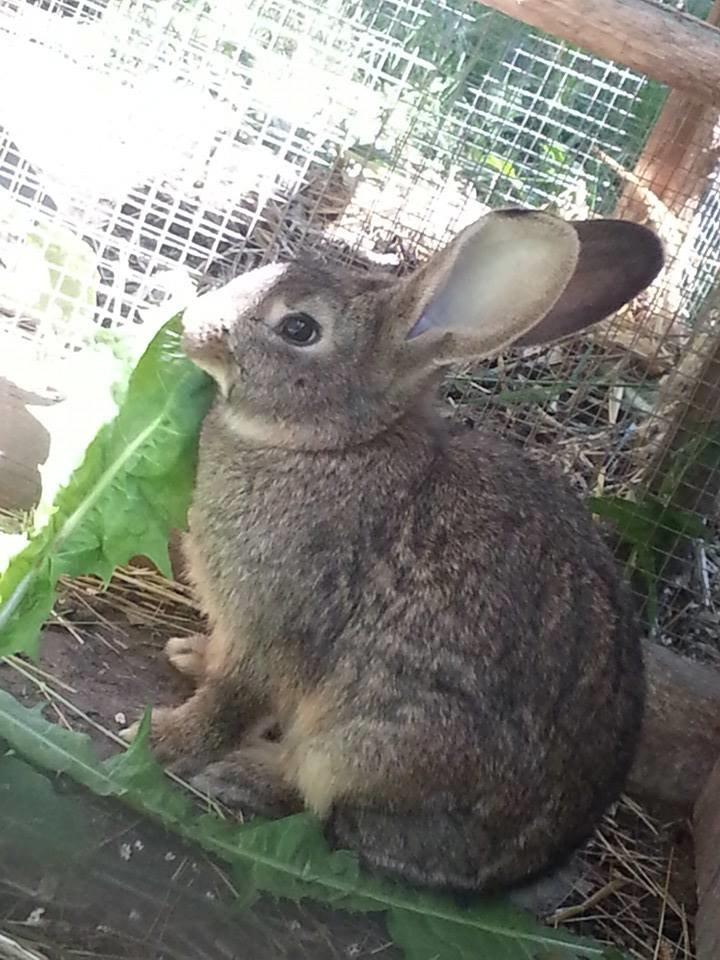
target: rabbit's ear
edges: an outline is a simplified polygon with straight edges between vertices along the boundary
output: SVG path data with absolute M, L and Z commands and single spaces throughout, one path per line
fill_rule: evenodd
M 631 222 L 616 220 L 577 221 L 570 224 L 577 232 L 580 242 L 580 250 L 576 268 L 570 281 L 560 297 L 547 314 L 516 342 L 520 345 L 538 344 L 562 338 L 611 315 L 649 286 L 662 269 L 664 261 L 663 247 L 657 236 L 647 228 Z
M 572 277 L 579 255 L 579 237 L 569 224 L 553 216 L 536 211 L 506 210 L 489 214 L 468 227 L 403 283 L 394 314 L 404 326 L 408 349 L 427 355 L 435 353 L 435 361 L 492 354 L 526 334 L 555 304 Z
M 490 355 L 513 343 L 538 343 L 575 333 L 617 309 L 650 283 L 663 263 L 659 242 L 649 230 L 627 222 L 605 221 L 570 224 L 548 214 L 533 211 L 509 210 L 490 214 L 469 227 L 407 280 L 394 315 L 405 324 L 408 350 L 418 349 L 424 360 L 444 363 L 456 359 Z

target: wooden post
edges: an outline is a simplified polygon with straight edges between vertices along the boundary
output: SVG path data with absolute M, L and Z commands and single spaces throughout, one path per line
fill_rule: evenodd
M 668 333 L 674 332 L 680 307 L 683 276 L 694 256 L 696 217 L 709 180 L 720 159 L 720 115 L 717 109 L 689 99 L 678 91 L 672 91 L 634 171 L 626 171 L 613 159 L 598 149 L 598 156 L 624 181 L 625 186 L 614 212 L 615 216 L 651 226 L 663 242 L 667 257 L 666 267 L 644 296 L 649 306 L 641 332 L 655 338 L 656 348 Z M 677 332 L 688 332 L 682 326 Z M 720 14 L 720 0 L 716 8 Z
M 694 255 L 694 228 L 699 207 L 708 185 L 708 180 L 720 160 L 720 113 L 716 107 L 689 97 L 682 90 L 671 90 L 632 174 L 620 174 L 626 182 L 614 215 L 653 226 L 665 244 L 668 261 L 667 267 L 654 286 L 656 293 L 646 319 L 659 337 L 671 329 L 680 306 L 680 293 L 683 276 Z M 720 0 L 714 0 L 706 22 L 715 28 L 720 24 Z
M 714 765 L 720 756 L 720 671 L 710 666 L 694 662 L 652 642 L 644 642 L 644 653 L 646 664 L 648 691 L 646 711 L 638 753 L 628 782 L 628 792 L 642 799 L 667 805 L 687 815 L 691 812 Z
M 695 808 L 694 819 L 695 853 L 698 899 L 696 926 L 697 960 L 717 960 L 720 955 L 720 761 L 718 761 Z
M 720 107 L 720 30 L 696 18 L 648 0 L 483 0 L 483 4 L 582 48 L 599 57 L 613 60 L 687 94 L 698 100 Z
M 660 202 L 667 213 L 686 225 L 692 220 L 708 181 L 720 157 L 720 114 L 717 108 L 689 98 L 680 91 L 672 89 L 634 169 L 634 178 Z M 618 203 L 617 215 L 640 222 L 646 214 L 646 204 L 639 198 L 632 184 L 627 184 Z M 720 23 L 720 0 L 716 0 L 714 12 Z M 676 256 L 678 250 L 668 250 L 669 256 Z

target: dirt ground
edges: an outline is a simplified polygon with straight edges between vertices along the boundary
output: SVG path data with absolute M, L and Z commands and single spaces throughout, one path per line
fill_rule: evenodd
M 73 704 L 92 721 L 116 733 L 142 714 L 147 705 L 180 703 L 191 691 L 190 685 L 167 662 L 162 651 L 166 634 L 125 623 L 114 627 L 99 625 L 89 628 L 79 624 L 74 625 L 76 637 L 61 627 L 49 626 L 42 634 L 40 664 L 43 670 L 70 689 L 65 691 Z M 41 696 L 36 685 L 6 664 L 0 667 L 0 685 L 25 704 L 39 702 Z M 74 728 L 89 733 L 102 757 L 117 751 L 112 741 L 78 715 L 67 714 Z

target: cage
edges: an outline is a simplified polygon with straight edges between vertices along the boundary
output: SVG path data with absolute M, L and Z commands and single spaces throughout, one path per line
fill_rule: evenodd
M 65 472 L 108 411 L 107 384 L 196 293 L 262 263 L 311 251 L 324 258 L 408 273 L 455 232 L 492 208 L 509 205 L 548 208 L 570 219 L 619 215 L 652 226 L 666 244 L 667 267 L 647 293 L 589 335 L 550 347 L 510 351 L 492 362 L 455 371 L 442 388 L 445 413 L 470 428 L 481 421 L 564 467 L 603 525 L 634 587 L 647 631 L 655 643 L 712 668 L 720 666 L 720 531 L 716 507 L 720 476 L 720 304 L 717 293 L 720 252 L 720 5 L 712 0 L 665 3 L 608 1 L 584 23 L 580 4 L 405 0 L 6 0 L 0 7 L 0 335 L 1 507 L 32 511 L 49 471 Z M 637 957 L 693 956 L 687 908 L 662 886 L 672 836 L 662 854 L 627 855 L 634 892 L 626 898 L 609 874 L 599 886 L 613 902 L 605 919 L 619 943 Z M 186 630 L 195 620 L 185 589 L 138 571 L 120 573 L 105 593 L 91 582 L 67 585 L 68 607 L 57 610 L 58 623 L 81 637 L 82 610 L 125 612 L 143 626 L 162 621 Z M 660 847 L 657 826 L 633 807 L 616 814 L 616 850 L 629 826 Z M 623 925 L 631 901 L 655 896 L 663 912 Z M 602 901 L 586 890 L 584 912 L 571 905 L 566 921 L 591 916 Z M 66 426 L 61 453 L 51 448 L 59 423 Z M 57 675 L 65 683 L 68 668 L 58 651 Z M 597 861 L 608 853 L 598 840 Z

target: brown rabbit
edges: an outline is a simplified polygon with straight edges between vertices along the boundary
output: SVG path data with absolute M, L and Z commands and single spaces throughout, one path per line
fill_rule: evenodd
M 563 479 L 499 438 L 482 432 L 452 435 L 431 407 L 437 382 L 452 361 L 488 356 L 512 343 L 537 344 L 578 331 L 619 308 L 651 282 L 662 266 L 661 246 L 649 229 L 613 220 L 568 224 L 544 213 L 512 210 L 490 214 L 471 226 L 409 278 L 338 271 L 313 263 L 265 266 L 199 299 L 185 314 L 185 350 L 219 385 L 218 399 L 204 423 L 187 553 L 190 572 L 210 624 L 209 640 L 173 641 L 170 657 L 200 680 L 196 693 L 183 706 L 153 712 L 153 740 L 162 759 L 186 756 L 203 763 L 232 748 L 195 779 L 222 800 L 276 814 L 306 806 L 323 818 L 334 844 L 357 851 L 364 863 L 417 884 L 465 890 L 493 890 L 522 883 L 555 865 L 585 838 L 622 787 L 640 728 L 644 691 L 642 658 L 628 594 L 589 515 Z M 275 740 L 259 735 L 271 720 L 279 726 Z

